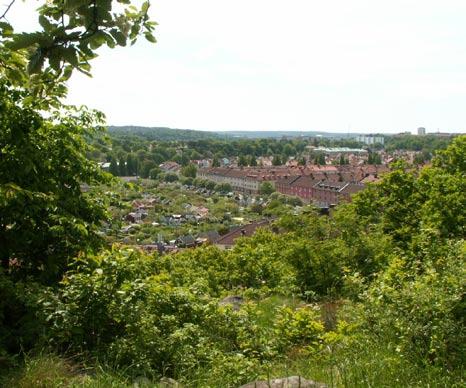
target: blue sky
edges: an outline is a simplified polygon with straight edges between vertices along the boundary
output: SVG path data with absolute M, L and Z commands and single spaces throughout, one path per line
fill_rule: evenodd
M 247 0 L 161 0 L 152 2 L 151 15 L 159 24 L 156 33 L 158 43 L 154 45 L 142 40 L 131 48 L 103 49 L 93 64 L 93 79 L 76 74 L 70 82 L 69 102 L 87 105 L 105 112 L 109 124 L 120 125 L 126 124 L 212 130 L 320 130 L 350 132 L 386 132 L 415 131 L 418 126 L 425 126 L 428 132 L 441 131 L 466 132 L 466 1 L 462 0 Z M 30 30 L 34 28 L 34 8 L 41 2 L 28 0 L 15 6 L 10 19 L 19 29 Z

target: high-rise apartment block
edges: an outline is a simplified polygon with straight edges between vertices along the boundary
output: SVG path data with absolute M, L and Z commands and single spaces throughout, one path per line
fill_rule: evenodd
M 356 138 L 357 141 L 368 145 L 381 144 L 383 145 L 384 143 L 384 138 L 383 136 L 371 135 L 358 135 Z

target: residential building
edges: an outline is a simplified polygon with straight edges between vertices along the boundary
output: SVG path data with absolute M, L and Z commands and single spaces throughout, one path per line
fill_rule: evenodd
M 370 134 L 372 135 L 358 135 L 356 138 L 357 141 L 365 144 L 370 145 L 379 144 L 384 145 L 384 137 L 379 135 L 374 135 Z
M 159 165 L 160 169 L 165 173 L 170 173 L 179 174 L 180 170 L 181 170 L 181 166 L 177 163 L 173 161 L 167 161 Z
M 231 249 L 234 245 L 236 240 L 241 237 L 250 237 L 255 233 L 258 228 L 262 228 L 266 227 L 270 224 L 270 220 L 261 220 L 263 221 L 255 222 L 240 226 L 232 230 L 215 241 L 215 245 L 222 249 Z
M 351 195 L 363 189 L 364 189 L 364 184 L 353 182 L 336 181 L 315 179 L 311 176 L 300 176 L 296 177 L 291 177 L 287 179 L 277 181 L 275 184 L 276 190 L 282 194 L 296 196 L 308 203 L 313 203 L 317 205 L 326 207 L 337 204 L 341 202 L 349 202 L 351 199 Z

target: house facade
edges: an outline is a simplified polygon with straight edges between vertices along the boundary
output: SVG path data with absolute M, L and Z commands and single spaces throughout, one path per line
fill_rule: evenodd
M 277 191 L 286 195 L 296 196 L 308 203 L 314 203 L 320 206 L 327 206 L 335 205 L 341 202 L 347 202 L 351 201 L 351 195 L 365 188 L 364 184 L 347 182 L 333 182 L 329 180 L 317 180 L 310 176 L 299 176 L 277 181 L 275 185 Z
M 231 185 L 234 191 L 249 194 L 258 194 L 260 187 L 263 182 L 269 182 L 273 183 L 280 179 L 287 178 L 290 176 L 297 176 L 303 174 L 303 168 L 280 166 L 276 166 L 272 167 L 252 167 L 236 168 L 232 167 L 226 168 L 216 168 L 202 169 L 198 170 L 197 176 L 200 178 L 213 181 L 216 183 L 227 183 Z

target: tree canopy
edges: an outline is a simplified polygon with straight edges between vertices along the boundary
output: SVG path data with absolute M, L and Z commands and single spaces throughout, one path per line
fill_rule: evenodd
M 0 15 L 0 148 L 2 156 L 0 160 L 0 258 L 4 269 L 12 273 L 31 274 L 45 281 L 59 278 L 66 267 L 67 259 L 81 251 L 97 247 L 99 243 L 97 228 L 105 218 L 105 204 L 101 199 L 93 198 L 82 189 L 83 185 L 107 181 L 108 177 L 98 167 L 96 163 L 87 159 L 86 154 L 93 151 L 88 140 L 103 130 L 106 119 L 102 113 L 82 107 L 67 106 L 62 102 L 67 90 L 66 82 L 75 69 L 90 76 L 90 61 L 97 56 L 97 49 L 103 45 L 111 47 L 133 44 L 142 33 L 149 41 L 155 41 L 152 32 L 155 25 L 148 17 L 149 2 L 144 2 L 139 9 L 126 0 L 73 0 L 65 1 L 53 0 L 42 3 L 38 9 L 39 31 L 15 33 L 13 26 L 8 23 L 8 13 L 15 4 L 12 0 Z M 126 166 L 125 160 L 112 160 L 112 169 L 118 161 L 120 168 Z
M 111 48 L 135 43 L 138 37 L 142 34 L 151 42 L 155 42 L 153 31 L 156 23 L 150 20 L 148 14 L 150 3 L 145 0 L 139 9 L 126 0 L 54 0 L 43 2 L 38 9 L 39 31 L 15 33 L 14 28 L 8 21 L 8 13 L 16 1 L 12 0 L 0 16 L 0 70 L 14 86 L 27 87 L 33 92 L 25 101 L 45 107 L 50 103 L 58 107 L 67 90 L 63 82 L 67 81 L 75 69 L 90 76 L 91 67 L 89 62 L 97 56 L 97 49 L 104 45 Z

